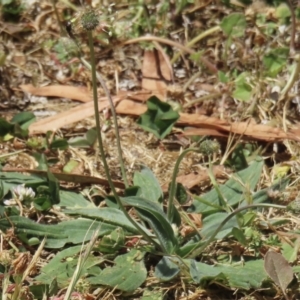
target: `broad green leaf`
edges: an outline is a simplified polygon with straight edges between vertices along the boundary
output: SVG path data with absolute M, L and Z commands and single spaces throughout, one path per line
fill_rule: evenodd
M 94 209 L 95 211 L 96 207 L 95 204 L 92 202 L 87 200 L 82 194 L 68 191 L 60 191 L 60 201 L 59 206 L 63 207 L 72 208 L 85 208 L 90 207 Z
M 212 266 L 206 264 L 198 263 L 194 260 L 187 261 L 190 263 L 190 273 L 191 277 L 195 283 L 199 284 L 200 283 L 202 287 L 208 285 L 210 281 L 218 282 L 219 281 L 223 283 L 223 284 L 227 282 L 226 278 L 222 272 L 216 268 Z
M 275 283 L 276 285 L 280 287 L 284 294 L 286 289 L 289 284 L 293 279 L 294 273 L 293 275 L 293 270 L 286 259 L 281 254 L 271 250 L 269 250 L 265 256 L 265 261 L 264 266 L 266 271 L 271 278 Z
M 175 123 L 179 118 L 179 114 L 175 111 L 172 108 L 168 103 L 160 101 L 156 96 L 151 96 L 147 103 L 148 110 L 137 120 L 137 124 L 141 126 L 145 130 L 150 132 L 160 139 L 162 139 L 171 132 L 172 128 Z
M 91 128 L 93 129 L 89 129 L 86 133 L 86 138 L 88 142 L 91 145 L 89 146 L 93 146 L 97 139 L 97 132 L 95 128 Z
M 117 256 L 114 262 L 114 266 L 105 268 L 99 275 L 87 278 L 90 283 L 94 285 L 100 285 L 109 286 L 116 289 L 129 292 L 135 290 L 146 280 L 147 276 L 147 271 L 144 262 L 144 257 L 145 253 L 139 250 L 133 249 L 129 253 L 122 255 Z
M 125 197 L 121 199 L 124 204 L 129 205 L 135 208 L 141 218 L 148 223 L 151 228 L 154 232 L 156 236 L 160 243 L 162 250 L 167 254 L 173 254 L 177 250 L 178 244 L 177 239 L 174 232 L 172 227 L 165 214 L 161 208 L 158 204 L 140 197 L 131 196 L 133 197 Z
M 237 241 L 241 244 L 245 246 L 247 246 L 247 240 L 243 231 L 240 229 L 236 227 L 235 226 L 232 230 L 232 234 Z
M 33 123 L 36 119 L 35 115 L 31 112 L 22 112 L 18 114 L 17 114 L 13 117 L 11 121 L 12 123 L 16 123 L 20 125 L 23 130 L 27 130 L 29 127 L 29 125 Z
M 45 247 L 55 249 L 63 247 L 66 243 L 81 244 L 84 240 L 89 241 L 94 231 L 100 226 L 99 236 L 105 235 L 116 229 L 116 226 L 82 218 L 74 220 L 66 221 L 53 225 L 46 225 L 37 223 L 27 218 L 19 216 L 10 216 L 9 220 L 5 217 L 0 219 L 0 230 L 5 231 L 14 226 L 15 233 L 26 243 L 29 237 L 37 237 L 41 240 L 45 237 L 47 238 Z
M 93 128 L 89 130 L 88 130 L 84 136 L 82 136 L 71 138 L 68 140 L 68 144 L 71 146 L 76 147 L 83 147 L 88 148 L 93 146 L 96 140 L 97 136 L 96 130 Z
M 246 21 L 245 15 L 242 13 L 233 13 L 223 18 L 220 25 L 224 33 L 229 37 L 240 37 L 244 36 L 245 29 L 247 24 Z
M 276 48 L 269 51 L 263 58 L 263 63 L 265 67 L 268 76 L 274 77 L 287 65 L 287 61 L 289 53 L 289 48 L 285 48 L 281 47 L 283 48 Z
M 217 228 L 221 223 L 228 215 L 228 213 L 215 213 L 206 217 L 203 221 L 203 225 L 201 231 L 201 236 L 202 236 L 206 239 L 207 239 L 214 233 Z M 222 228 L 218 233 L 215 238 L 216 239 L 221 239 L 232 233 L 233 228 L 238 227 L 239 227 L 236 217 L 232 217 Z
M 286 260 L 290 263 L 292 263 L 296 262 L 298 256 L 298 252 L 300 247 L 300 240 L 298 237 L 294 243 L 293 245 L 288 244 L 290 243 L 284 242 L 283 242 L 281 246 L 282 250 L 282 254 Z
M 77 136 L 79 137 L 73 137 L 68 140 L 68 145 L 73 147 L 90 148 L 91 146 L 90 144 L 85 137 L 81 136 Z
M 227 202 L 229 206 L 235 206 L 244 201 L 249 200 L 247 195 L 247 191 L 253 191 L 257 183 L 260 178 L 261 171 L 264 163 L 262 159 L 258 159 L 255 161 L 253 161 L 251 165 L 246 169 L 233 174 L 232 174 L 230 179 L 224 184 L 219 186 L 220 191 L 224 198 Z M 219 198 L 218 194 L 215 189 L 213 189 L 205 194 L 201 196 L 207 203 L 204 203 L 197 201 L 198 197 L 195 197 L 193 204 L 189 211 L 199 213 L 206 215 L 210 214 L 217 211 L 222 210 L 220 209 L 216 208 L 220 206 Z M 207 205 L 210 204 L 211 206 Z
M 74 246 L 63 250 L 55 255 L 41 270 L 39 275 L 35 278 L 35 280 L 45 284 L 50 284 L 55 279 L 60 289 L 61 288 L 65 287 L 69 284 L 77 265 L 79 256 L 82 251 L 82 246 L 80 245 L 78 246 Z M 96 271 L 101 272 L 101 268 L 97 267 L 104 259 L 103 257 L 90 255 L 87 260 L 83 267 L 82 274 L 85 275 L 90 274 L 90 270 L 94 275 Z
M 243 263 L 230 265 L 209 265 L 193 260 L 184 260 L 191 265 L 191 274 L 194 281 L 204 287 L 211 282 L 219 282 L 222 284 L 228 284 L 231 288 L 235 288 L 248 290 L 252 288 L 256 289 L 261 287 L 263 281 L 267 280 L 267 275 L 264 271 L 263 260 L 254 260 Z
M 135 186 L 139 186 L 140 188 L 138 192 L 137 196 L 144 198 L 157 203 L 162 201 L 163 197 L 163 193 L 160 185 L 157 179 L 151 170 L 145 166 L 143 166 L 140 172 L 135 172 L 134 175 L 133 181 Z
M 275 11 L 275 16 L 279 19 L 281 24 L 285 24 L 287 20 L 287 18 L 290 18 L 291 16 L 291 11 L 287 3 L 283 3 L 277 7 Z
M 171 258 L 166 256 L 163 256 L 162 258 L 156 266 L 155 269 L 154 275 L 161 281 L 169 281 L 175 278 L 180 272 L 180 265 L 182 264 L 178 258 L 174 257 Z
M 235 83 L 235 89 L 233 92 L 232 96 L 238 100 L 247 102 L 251 100 L 252 92 L 252 88 L 248 82 L 247 81 L 247 73 L 242 73 L 236 78 Z
M 218 80 L 223 83 L 227 83 L 229 81 L 229 77 L 223 72 L 222 71 L 218 71 Z

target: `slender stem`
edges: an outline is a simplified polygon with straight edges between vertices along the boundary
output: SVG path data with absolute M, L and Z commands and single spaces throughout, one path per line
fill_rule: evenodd
M 210 99 L 217 98 L 215 97 L 219 97 L 223 94 L 219 93 L 214 93 L 206 95 L 205 95 L 197 99 L 191 101 L 183 105 L 183 108 L 188 108 L 194 105 Z
M 288 81 L 285 86 L 281 92 L 280 99 L 278 100 L 283 100 L 287 93 L 288 93 L 295 83 L 296 82 L 299 75 L 300 69 L 300 55 L 298 54 L 296 54 L 294 60 L 295 60 L 295 64 L 293 67 L 293 69 Z
M 108 99 L 110 106 L 115 127 L 115 131 L 117 146 L 117 148 L 119 160 L 122 176 L 125 186 L 127 189 L 129 186 L 128 181 L 126 175 L 124 160 L 123 160 L 120 135 L 117 120 L 117 116 L 114 104 L 110 93 L 105 82 L 102 77 L 100 73 L 96 72 L 96 76 L 102 87 Z M 89 69 L 91 70 L 91 65 L 82 57 L 80 57 L 80 59 L 85 66 Z
M 264 203 L 261 203 L 257 204 L 253 204 L 238 208 L 228 215 L 220 224 L 214 232 L 207 241 L 203 243 L 202 245 L 203 241 L 200 241 L 196 246 L 195 244 L 194 250 L 190 253 L 189 258 L 194 258 L 201 254 L 210 243 L 211 243 L 222 228 L 230 219 L 238 213 L 244 210 L 253 208 L 262 207 L 269 207 L 282 209 L 286 209 L 286 207 L 287 206 Z
M 176 179 L 180 164 L 185 155 L 189 152 L 195 151 L 196 152 L 200 150 L 196 148 L 187 148 L 189 149 L 184 150 L 179 156 L 175 164 L 174 169 L 172 176 L 172 179 L 169 192 L 169 198 L 167 212 L 167 216 L 169 221 L 171 222 L 173 221 L 174 211 L 174 199 L 176 191 Z
M 91 60 L 92 85 L 93 89 L 93 96 L 95 115 L 97 138 L 100 152 L 103 163 L 106 176 L 110 187 L 116 200 L 119 207 L 128 220 L 129 220 L 138 231 L 147 241 L 156 246 L 160 247 L 159 244 L 149 237 L 139 225 L 132 219 L 123 205 L 120 198 L 117 193 L 111 178 L 110 173 L 109 167 L 107 163 L 102 140 L 101 129 L 100 118 L 99 116 L 98 99 L 96 81 L 96 69 L 94 49 L 92 32 L 88 30 L 88 36 L 90 52 Z

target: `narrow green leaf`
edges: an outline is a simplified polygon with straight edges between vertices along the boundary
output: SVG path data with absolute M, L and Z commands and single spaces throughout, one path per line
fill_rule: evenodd
M 224 184 L 219 186 L 220 191 L 223 196 L 227 201 L 229 206 L 234 206 L 244 201 L 246 197 L 246 189 L 249 189 L 249 191 L 253 191 L 260 177 L 261 171 L 264 163 L 262 159 L 258 158 L 255 162 L 254 160 L 251 165 L 246 169 L 238 172 L 231 175 L 231 179 L 230 179 Z M 197 200 L 196 196 L 192 206 L 189 210 L 192 212 L 197 212 L 206 215 L 213 213 L 221 210 L 217 208 L 219 205 L 219 197 L 217 191 L 214 189 L 200 197 L 204 199 L 212 205 L 210 206 Z

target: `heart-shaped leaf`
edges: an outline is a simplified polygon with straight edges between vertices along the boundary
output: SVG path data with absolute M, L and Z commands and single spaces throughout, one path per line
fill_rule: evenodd
M 275 283 L 277 285 L 281 288 L 281 289 L 284 294 L 287 287 L 292 280 L 294 275 L 292 267 L 291 267 L 286 259 L 279 253 L 272 251 L 268 251 L 265 257 L 264 267 L 267 273 Z

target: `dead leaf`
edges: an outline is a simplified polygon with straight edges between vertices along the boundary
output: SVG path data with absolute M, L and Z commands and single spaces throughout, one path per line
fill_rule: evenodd
M 72 108 L 67 111 L 60 113 L 59 114 L 42 119 L 34 123 L 29 126 L 29 134 L 34 134 L 45 133 L 48 131 L 55 131 L 64 126 L 77 122 L 86 118 L 94 115 L 94 109 L 93 102 L 87 102 L 89 103 L 82 104 L 76 107 Z M 99 112 L 110 106 L 106 97 L 104 97 L 99 99 Z M 113 97 L 113 102 L 115 103 L 121 100 L 121 97 L 115 96 L 117 97 Z
M 20 87 L 23 91 L 34 95 L 41 96 L 57 97 L 64 98 L 68 98 L 73 100 L 77 100 L 83 102 L 88 102 L 92 101 L 92 96 L 91 94 L 86 87 L 80 87 L 65 85 L 56 85 L 41 87 L 36 87 L 30 84 L 26 85 L 20 85 Z
M 151 91 L 157 95 L 160 100 L 165 101 L 167 92 L 167 84 L 172 78 L 169 66 L 160 51 L 145 51 L 144 56 L 142 71 L 143 77 L 142 84 L 142 88 Z
M 247 138 L 272 142 L 281 141 L 285 139 L 300 141 L 300 126 L 298 125 L 286 132 L 282 129 L 261 124 L 254 124 L 251 122 L 237 122 L 231 123 L 231 122 L 212 117 L 204 116 L 204 115 L 180 113 L 180 118 L 176 124 L 182 126 L 191 126 L 196 128 L 189 129 L 183 132 L 184 135 L 203 135 L 207 132 L 208 135 L 219 136 L 228 136 L 229 133 L 245 136 Z M 146 105 L 128 100 L 123 100 L 118 105 L 116 109 L 118 113 L 129 115 L 140 115 L 146 111 Z
M 292 267 L 291 267 L 286 259 L 281 254 L 271 250 L 269 250 L 265 256 L 264 267 L 267 273 L 275 283 L 276 285 L 280 287 L 283 293 L 285 294 L 285 291 L 290 282 L 292 281 L 294 276 Z

